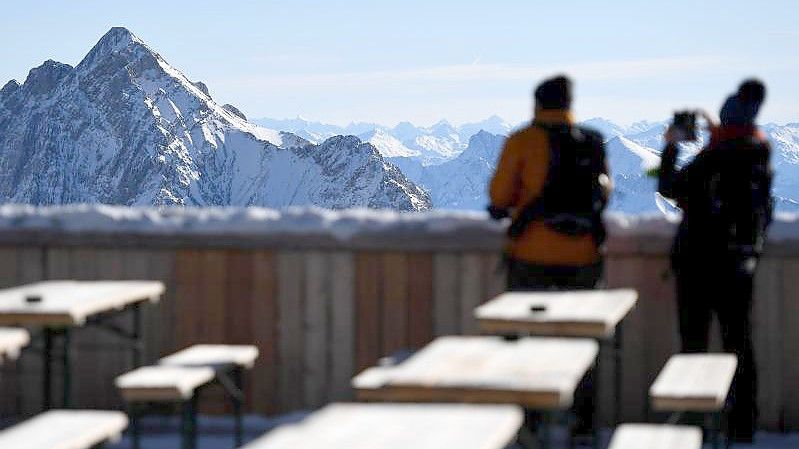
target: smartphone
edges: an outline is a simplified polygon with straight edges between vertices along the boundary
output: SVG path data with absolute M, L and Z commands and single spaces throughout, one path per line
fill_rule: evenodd
M 675 133 L 675 137 L 677 141 L 693 141 L 697 140 L 697 115 L 695 111 L 679 111 L 674 114 L 673 122 L 672 126 Z

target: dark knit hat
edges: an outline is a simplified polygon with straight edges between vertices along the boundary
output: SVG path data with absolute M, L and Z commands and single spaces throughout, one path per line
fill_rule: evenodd
M 564 75 L 560 75 L 543 81 L 536 89 L 534 95 L 537 108 L 544 109 L 570 109 L 572 101 L 572 83 L 570 79 Z
M 765 98 L 766 90 L 764 84 L 760 81 L 756 79 L 747 79 L 740 85 L 737 93 L 728 97 L 721 109 L 720 114 L 720 118 L 721 124 L 726 126 L 733 125 L 753 125 L 760 108 Z

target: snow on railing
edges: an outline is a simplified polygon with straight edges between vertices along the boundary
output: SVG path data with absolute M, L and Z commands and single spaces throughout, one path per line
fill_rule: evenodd
M 490 220 L 485 212 L 476 211 L 439 210 L 424 212 L 400 212 L 388 210 L 359 209 L 333 210 L 310 207 L 294 207 L 281 210 L 254 207 L 246 208 L 224 207 L 199 208 L 191 207 L 132 207 L 101 205 L 38 206 L 9 204 L 0 206 L 0 234 L 121 235 L 176 237 L 226 236 L 246 239 L 313 236 L 342 244 L 365 237 L 377 238 L 381 236 L 399 240 L 412 238 L 487 239 L 485 246 L 494 246 L 502 237 L 505 224 Z M 618 213 L 607 213 L 606 222 L 611 240 L 629 240 L 637 237 L 670 238 L 674 233 L 677 219 L 659 214 L 630 215 Z M 770 231 L 770 241 L 799 240 L 799 215 L 779 214 Z M 473 246 L 474 242 L 462 241 L 465 246 Z

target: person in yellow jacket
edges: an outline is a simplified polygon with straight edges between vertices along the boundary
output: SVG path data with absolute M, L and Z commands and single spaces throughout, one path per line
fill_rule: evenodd
M 518 229 L 518 235 L 508 239 L 506 250 L 508 265 L 507 285 L 509 290 L 533 290 L 565 288 L 594 288 L 601 278 L 602 264 L 600 248 L 604 235 L 601 213 L 612 189 L 607 167 L 603 139 L 599 133 L 576 125 L 570 109 L 572 100 L 570 80 L 563 75 L 543 81 L 535 91 L 535 113 L 531 124 L 511 135 L 506 141 L 490 185 L 491 211 L 508 211 Z M 552 225 L 554 215 L 567 216 L 572 212 L 591 221 L 583 230 L 564 230 Z M 567 159 L 561 154 L 575 147 L 585 155 L 587 169 L 579 173 L 566 166 L 576 158 Z M 532 203 L 538 210 L 523 223 L 519 223 L 519 218 Z M 559 167 L 553 167 L 552 154 L 559 158 Z M 553 180 L 552 172 L 557 168 L 560 176 Z
M 608 200 L 612 186 L 608 175 L 603 138 L 599 133 L 576 125 L 570 111 L 572 99 L 570 79 L 558 75 L 541 83 L 535 90 L 535 113 L 531 124 L 511 135 L 506 141 L 490 186 L 490 213 L 496 218 L 509 215 L 512 219 L 506 250 L 507 290 L 591 289 L 597 287 L 602 276 L 602 261 L 601 248 L 605 233 L 601 215 Z M 584 380 L 575 397 L 576 424 L 572 431 L 579 435 L 595 435 L 593 383 L 594 374 L 591 370 Z

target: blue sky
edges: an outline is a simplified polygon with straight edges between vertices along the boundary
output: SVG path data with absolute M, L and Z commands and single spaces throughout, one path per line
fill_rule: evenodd
M 601 116 L 623 123 L 668 117 L 677 107 L 698 106 L 714 111 L 744 76 L 757 75 L 767 82 L 770 94 L 760 121 L 799 122 L 799 19 L 796 1 L 747 2 L 739 1 L 572 1 L 568 2 L 508 1 L 256 1 L 31 1 L 4 3 L 0 20 L 0 84 L 14 77 L 22 82 L 28 70 L 49 58 L 74 65 L 111 26 L 126 26 L 192 79 L 205 81 L 217 101 L 234 104 L 251 117 L 303 117 L 339 124 L 357 120 L 393 124 L 404 119 L 426 125 L 445 117 L 456 124 L 497 114 L 514 123 L 530 115 L 532 85 L 547 75 L 565 71 L 575 79 L 577 87 L 575 109 L 580 119 Z

